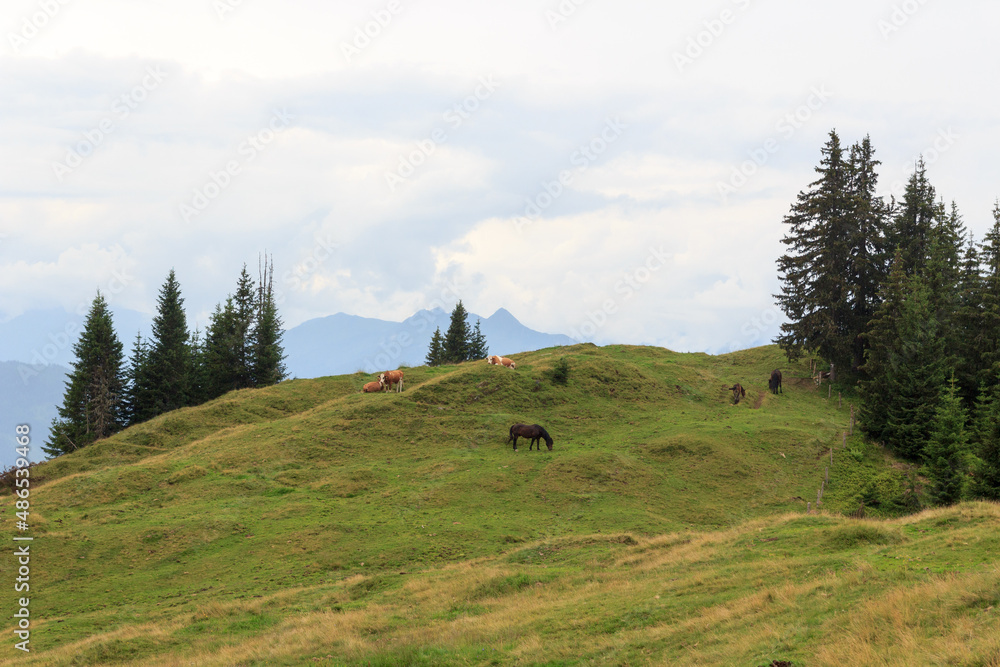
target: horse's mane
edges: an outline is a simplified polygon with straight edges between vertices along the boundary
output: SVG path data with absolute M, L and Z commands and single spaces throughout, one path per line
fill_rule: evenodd
M 536 425 L 539 429 L 543 438 L 544 438 L 547 444 L 552 444 L 553 440 L 544 427 L 540 426 L 541 425 Z

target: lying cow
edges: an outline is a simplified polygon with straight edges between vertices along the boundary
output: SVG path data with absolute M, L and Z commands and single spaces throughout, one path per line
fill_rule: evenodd
M 377 381 L 373 381 L 365 384 L 362 389 L 361 393 L 374 393 L 382 391 L 383 386 L 381 382 Z
M 386 389 L 391 390 L 394 384 L 397 388 L 397 392 L 401 392 L 403 389 L 403 371 L 399 370 L 395 370 L 393 371 L 388 371 L 380 374 L 379 381 Z

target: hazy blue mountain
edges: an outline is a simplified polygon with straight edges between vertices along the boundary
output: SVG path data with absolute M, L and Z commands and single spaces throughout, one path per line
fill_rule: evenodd
M 422 310 L 402 322 L 395 322 L 349 315 L 341 313 L 311 320 L 286 331 L 283 339 L 288 370 L 291 377 L 308 378 L 362 371 L 368 373 L 397 368 L 401 365 L 417 366 L 423 365 L 434 330 L 439 327 L 444 334 L 450 324 L 450 313 L 436 307 L 432 310 Z M 541 333 L 524 326 L 506 309 L 501 308 L 487 319 L 470 312 L 468 320 L 472 327 L 479 320 L 491 354 L 507 355 L 553 346 L 574 344 L 573 340 L 566 335 Z
M 70 365 L 75 359 L 72 349 L 83 329 L 87 313 L 81 315 L 59 308 L 28 311 L 5 322 L 0 322 L 0 361 L 19 361 L 35 365 L 48 364 Z M 134 311 L 122 309 L 111 309 L 116 333 L 123 344 L 125 355 L 130 354 L 135 335 L 140 331 L 145 338 L 151 334 L 152 316 Z
M 50 424 L 63 397 L 68 368 L 75 359 L 72 350 L 80 335 L 85 317 L 59 309 L 29 311 L 0 325 L 0 402 L 0 463 L 9 468 L 17 457 L 14 451 L 14 427 L 27 422 L 31 427 L 31 460 L 44 459 L 41 446 L 47 438 Z M 307 378 L 361 371 L 372 373 L 405 365 L 423 365 L 433 331 L 439 326 L 444 333 L 450 324 L 450 313 L 436 309 L 420 311 L 401 323 L 342 314 L 310 320 L 285 332 L 284 341 L 288 371 L 291 377 Z M 470 327 L 479 319 L 491 354 L 509 355 L 524 351 L 575 343 L 569 336 L 537 332 L 524 326 L 508 311 L 502 308 L 488 318 L 469 313 Z M 137 331 L 148 338 L 151 328 L 151 317 L 134 311 L 113 311 L 116 331 L 128 357 Z
M 0 414 L 0 464 L 5 468 L 11 467 L 18 456 L 15 451 L 15 426 L 26 423 L 30 428 L 30 460 L 37 461 L 46 458 L 40 446 L 47 440 L 51 421 L 58 415 L 57 406 L 62 403 L 66 378 L 71 369 L 61 366 L 53 365 L 33 366 L 20 362 L 0 362 L 0 405 L 4 406 Z

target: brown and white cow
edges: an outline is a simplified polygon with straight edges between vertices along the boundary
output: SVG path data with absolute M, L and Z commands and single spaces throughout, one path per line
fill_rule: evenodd
M 382 391 L 382 383 L 378 381 L 374 381 L 365 384 L 362 389 L 361 393 L 374 393 Z
M 394 384 L 397 386 L 396 391 L 400 393 L 403 389 L 403 371 L 399 370 L 395 370 L 393 371 L 388 371 L 380 374 L 379 381 L 386 389 L 391 390 Z
M 505 367 L 512 369 L 516 369 L 516 363 L 512 360 L 505 357 L 500 358 L 500 363 Z
M 501 365 L 501 358 L 496 355 L 491 355 L 486 358 L 486 362 L 491 365 Z

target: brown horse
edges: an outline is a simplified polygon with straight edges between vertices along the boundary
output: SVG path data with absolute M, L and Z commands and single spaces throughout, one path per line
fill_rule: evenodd
M 783 393 L 782 386 L 782 375 L 780 370 L 776 369 L 772 371 L 769 381 L 769 388 L 773 394 Z
M 740 401 L 746 394 L 746 392 L 742 385 L 737 383 L 728 389 L 733 392 L 734 404 L 738 405 Z
M 544 439 L 546 443 L 548 450 L 552 450 L 554 441 L 543 427 L 536 425 L 515 424 L 510 427 L 508 442 L 513 441 L 513 449 L 517 452 L 517 440 L 519 437 L 530 438 L 529 452 L 537 442 L 540 452 L 540 440 Z

